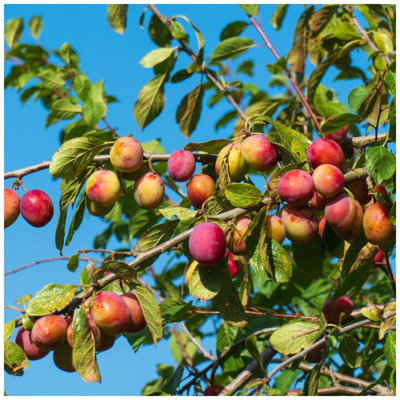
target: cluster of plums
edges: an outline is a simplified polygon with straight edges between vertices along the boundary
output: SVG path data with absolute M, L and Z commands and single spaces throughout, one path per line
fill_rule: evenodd
M 345 164 L 345 156 L 340 144 L 346 139 L 347 127 L 339 131 L 328 135 L 311 143 L 306 152 L 308 163 L 313 170 L 312 174 L 300 169 L 291 170 L 282 175 L 277 186 L 277 191 L 284 204 L 278 215 L 267 215 L 265 219 L 266 235 L 281 244 L 286 237 L 293 243 L 303 245 L 310 243 L 319 233 L 322 237 L 326 221 L 343 240 L 352 240 L 363 231 L 367 240 L 374 245 L 384 245 L 392 241 L 395 235 L 395 228 L 389 217 L 389 210 L 386 205 L 371 196 L 365 178 L 346 183 L 342 170 Z M 249 217 L 244 216 L 237 219 L 232 230 L 226 235 L 220 227 L 213 223 L 205 222 L 196 226 L 189 239 L 189 248 L 192 256 L 201 266 L 212 267 L 221 263 L 227 245 L 235 255 L 243 255 L 247 253 L 246 245 L 244 236 L 252 221 Z M 232 180 L 241 180 L 250 166 L 258 171 L 270 170 L 278 162 L 278 153 L 275 148 L 264 135 L 257 134 L 246 138 L 243 142 L 229 145 L 223 149 L 218 156 L 215 169 L 219 173 L 221 162 L 227 155 L 229 170 Z M 375 187 L 375 193 L 388 194 L 381 184 Z M 323 214 L 318 222 L 315 211 L 323 211 Z
M 16 221 L 20 213 L 29 224 L 35 227 L 42 227 L 48 223 L 52 219 L 54 212 L 53 204 L 49 196 L 41 190 L 37 189 L 27 191 L 20 200 L 17 192 L 9 188 L 4 188 L 4 227 L 6 228 Z
M 90 329 L 94 339 L 96 351 L 100 352 L 110 349 L 113 345 L 118 335 L 125 332 L 130 333 L 142 330 L 147 324 L 140 305 L 135 294 L 131 292 L 120 295 L 111 291 L 100 291 L 94 297 L 87 317 Z M 74 332 L 71 317 L 62 315 L 52 314 L 41 317 L 34 322 L 32 330 L 25 330 L 24 326 L 19 329 L 16 338 L 16 342 L 23 350 L 29 360 L 37 360 L 46 356 L 50 351 L 54 350 L 53 357 L 55 365 L 62 370 L 69 372 L 75 371 L 72 359 L 72 352 Z M 85 303 L 90 305 L 90 298 Z

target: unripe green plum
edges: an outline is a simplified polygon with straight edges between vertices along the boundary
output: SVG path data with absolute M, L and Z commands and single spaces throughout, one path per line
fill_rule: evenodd
M 247 254 L 246 242 L 246 238 L 244 235 L 252 221 L 250 218 L 243 216 L 237 219 L 233 227 L 233 233 L 228 233 L 227 240 L 228 246 L 235 255 L 243 255 Z M 249 236 L 251 233 L 249 231 Z
M 116 174 L 109 170 L 101 169 L 91 174 L 87 181 L 86 186 L 86 191 L 87 197 L 101 207 L 106 208 L 113 206 L 117 200 L 119 196 L 120 192 L 120 183 L 118 178 Z
M 359 179 L 346 183 L 345 187 L 349 190 L 350 190 L 354 197 L 361 205 L 365 205 L 366 204 L 370 201 L 372 197 L 369 193 L 368 187 L 367 183 L 365 179 Z
M 340 320 L 343 321 L 348 318 L 351 314 L 354 308 L 354 304 L 353 304 L 352 300 L 345 296 L 342 296 L 332 303 L 331 298 L 327 299 L 322 308 L 322 311 L 327 322 L 332 323 L 339 323 Z
M 289 206 L 305 206 L 312 197 L 315 191 L 313 180 L 311 175 L 307 172 L 303 170 L 298 169 L 294 169 L 285 173 L 280 179 L 277 188 L 277 190 L 282 199 L 287 202 Z
M 177 150 L 171 154 L 168 160 L 168 170 L 169 174 L 174 181 L 181 182 L 186 181 L 191 178 L 195 170 L 196 165 L 194 156 L 190 151 L 186 150 Z
M 88 314 L 87 317 L 90 329 L 92 333 L 95 340 L 95 343 L 96 347 L 100 344 L 101 338 L 101 333 L 99 328 L 98 328 L 90 314 Z M 70 347 L 73 347 L 73 337 L 74 331 L 72 322 L 68 325 L 67 334 L 67 341 Z
M 325 208 L 325 215 L 328 222 L 334 229 L 340 232 L 346 231 L 352 228 L 352 225 L 357 213 L 357 208 L 356 201 L 351 197 L 342 193 L 340 193 L 333 198 L 328 201 Z
M 66 338 L 68 324 L 66 320 L 63 316 L 59 315 L 47 315 L 38 319 L 34 324 L 33 328 L 31 332 L 31 338 L 33 343 L 44 350 L 48 351 L 52 350 L 57 346 L 64 343 Z
M 17 193 L 13 189 L 5 188 L 4 191 L 4 226 L 5 228 L 11 225 L 18 217 L 20 213 L 19 206 L 20 208 L 20 201 Z
M 25 193 L 22 197 L 20 203 L 20 210 L 21 214 L 26 221 L 31 225 L 35 227 L 43 227 L 52 219 L 54 212 L 53 204 L 49 196 L 44 192 L 38 189 L 34 189 Z
M 308 206 L 301 208 L 296 208 L 285 206 L 281 212 L 281 217 L 285 225 L 287 236 L 293 243 L 298 244 L 305 244 L 310 243 L 314 239 L 318 232 L 318 223 L 314 214 L 313 210 Z
M 265 135 L 259 134 L 248 136 L 242 143 L 241 148 L 243 157 L 246 163 L 250 166 L 257 171 L 267 171 L 274 167 L 277 163 L 279 159 L 279 154 L 275 146 L 269 141 Z
M 110 161 L 116 170 L 122 172 L 133 172 L 138 170 L 142 166 L 143 160 L 143 150 L 141 144 L 135 139 L 131 137 L 121 137 L 115 142 L 110 151 Z
M 233 182 L 237 182 L 243 179 L 247 172 L 248 172 L 249 166 L 245 161 L 242 155 L 241 144 L 237 143 L 226 145 L 219 153 L 216 161 L 215 168 L 216 173 L 219 177 L 223 160 L 227 157 L 226 162 L 228 166 L 230 177 Z M 227 155 L 229 151 L 229 155 Z
M 266 234 L 266 236 L 273 239 L 279 243 L 280 245 L 283 242 L 286 236 L 286 228 L 284 223 L 282 219 L 279 217 L 275 215 L 271 215 L 267 214 L 265 218 Z
M 60 369 L 66 372 L 73 372 L 76 370 L 73 364 L 72 355 L 72 348 L 66 343 L 58 345 L 54 350 L 53 359 L 55 365 Z
M 109 334 L 114 335 L 124 332 L 128 329 L 131 323 L 131 317 L 129 309 L 123 299 L 117 294 L 111 291 L 102 291 L 97 293 L 94 297 L 90 312 L 91 316 L 98 327 L 103 331 Z
M 226 248 L 226 242 L 224 233 L 218 225 L 210 222 L 204 222 L 195 226 L 189 238 L 189 250 L 194 259 L 203 267 L 213 267 L 219 264 L 223 260 Z
M 121 297 L 125 302 L 130 312 L 131 317 L 131 321 L 130 325 L 126 331 L 127 332 L 136 332 L 141 330 L 145 328 L 147 324 L 146 320 L 143 313 L 141 306 L 135 294 L 133 293 L 124 293 Z
M 331 164 L 337 167 L 342 170 L 344 166 L 345 160 L 343 152 L 340 146 L 335 142 L 331 140 L 327 139 L 318 139 L 310 144 L 307 149 L 307 159 L 311 167 L 315 170 L 319 165 L 326 164 Z
M 192 177 L 187 186 L 187 191 L 188 197 L 191 203 L 195 208 L 200 209 L 205 201 L 213 195 L 216 190 L 215 182 L 209 175 L 203 174 L 197 174 Z
M 345 181 L 343 173 L 338 168 L 333 165 L 327 164 L 322 164 L 315 169 L 312 176 L 315 188 L 321 195 L 328 199 L 333 197 L 339 193 L 343 189 Z
M 373 244 L 380 245 L 384 245 L 392 239 L 394 232 L 394 226 L 389 217 L 389 213 L 386 207 L 381 203 L 377 202 L 369 205 L 365 211 L 363 219 L 363 228 L 365 236 L 368 241 Z
M 133 189 L 134 195 L 135 200 L 139 207 L 146 209 L 153 209 L 157 207 L 162 203 L 164 196 L 165 190 L 164 183 L 161 177 L 154 173 L 150 172 L 145 174 L 136 181 Z
M 16 342 L 23 350 L 29 360 L 37 360 L 42 358 L 46 356 L 49 352 L 40 348 L 34 343 L 32 342 L 31 335 L 31 331 L 24 330 L 24 326 L 19 328 L 16 338 Z
M 86 206 L 89 213 L 95 216 L 104 216 L 110 212 L 113 208 L 115 204 L 112 205 L 108 207 L 103 207 L 97 203 L 91 200 L 86 196 Z

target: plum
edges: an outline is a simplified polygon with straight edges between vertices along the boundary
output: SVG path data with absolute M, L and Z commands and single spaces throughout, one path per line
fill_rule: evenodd
M 314 184 L 315 190 L 319 192 L 322 196 L 328 199 L 333 197 L 342 191 L 345 182 L 343 174 L 341 170 L 333 165 L 329 164 L 322 164 L 315 169 L 313 173 L 312 177 Z
M 249 169 L 249 165 L 245 161 L 242 155 L 241 144 L 237 143 L 226 145 L 219 153 L 216 161 L 215 168 L 216 173 L 219 177 L 223 160 L 227 156 L 227 162 L 229 171 L 229 174 L 232 181 L 237 182 L 243 179 Z M 228 156 L 226 155 L 230 152 Z
M 192 177 L 187 186 L 187 191 L 188 197 L 191 203 L 195 208 L 200 209 L 205 201 L 215 193 L 216 189 L 215 182 L 209 175 L 203 174 L 197 174 Z
M 267 214 L 265 218 L 266 233 L 267 237 L 274 239 L 276 241 L 280 244 L 283 242 L 286 236 L 286 228 L 284 223 L 282 219 L 279 217 L 275 215 L 271 215 Z
M 319 165 L 326 164 L 331 164 L 337 167 L 341 170 L 344 168 L 345 160 L 343 152 L 339 144 L 329 139 L 317 139 L 312 143 L 308 146 L 306 154 L 307 155 L 307 159 L 311 167 L 315 170 Z
M 33 343 L 42 349 L 46 351 L 53 350 L 56 346 L 64 343 L 66 338 L 68 324 L 66 320 L 63 316 L 59 315 L 48 315 L 41 317 L 35 322 L 31 332 L 31 338 Z
M 307 172 L 303 170 L 298 169 L 294 169 L 285 173 L 280 179 L 277 188 L 277 190 L 282 199 L 287 202 L 291 206 L 302 206 L 306 205 L 308 201 L 312 198 L 315 190 L 312 176 Z
M 213 267 L 219 264 L 223 260 L 226 248 L 226 242 L 223 230 L 216 224 L 209 222 L 204 222 L 195 226 L 189 238 L 189 249 L 192 256 L 201 266 L 208 267 Z
M 87 181 L 86 186 L 86 195 L 91 201 L 104 208 L 110 207 L 114 205 L 118 198 L 120 193 L 120 183 L 118 178 L 116 174 L 109 170 L 104 169 L 100 169 L 91 174 Z
M 169 174 L 174 181 L 181 182 L 186 181 L 191 178 L 195 170 L 196 165 L 194 156 L 190 151 L 186 150 L 177 150 L 171 154 L 168 160 L 168 170 Z
M 117 140 L 112 147 L 110 151 L 110 161 L 116 170 L 122 172 L 134 172 L 138 170 L 142 165 L 143 161 L 143 149 L 140 143 L 136 139 L 126 136 L 128 137 L 122 137 Z
M 379 245 L 383 245 L 389 242 L 392 238 L 394 234 L 394 226 L 389 217 L 389 211 L 386 206 L 379 202 L 377 202 L 368 206 L 364 213 L 363 222 L 363 227 L 364 233 L 368 241 L 373 244 Z
M 141 330 L 145 328 L 147 324 L 146 320 L 143 313 L 141 306 L 135 294 L 133 293 L 124 293 L 121 297 L 125 302 L 130 312 L 131 318 L 131 325 L 127 328 L 126 332 L 136 332 Z
M 20 327 L 17 333 L 16 338 L 16 342 L 23 350 L 29 360 L 37 360 L 45 357 L 49 352 L 40 348 L 32 341 L 31 336 L 31 331 L 24 330 L 24 327 Z
M 43 191 L 38 189 L 34 189 L 25 193 L 22 197 L 20 203 L 20 210 L 21 214 L 26 221 L 31 225 L 35 227 L 43 227 L 52 219 L 54 212 L 53 204 L 49 196 Z
M 339 231 L 347 231 L 351 228 L 356 217 L 357 211 L 357 205 L 355 200 L 351 197 L 345 194 L 341 193 L 328 201 L 325 207 L 325 215 L 328 222 L 335 230 Z
M 339 321 L 343 321 L 348 318 L 351 314 L 354 308 L 354 304 L 353 304 L 352 300 L 345 296 L 342 296 L 332 303 L 331 298 L 328 298 L 325 302 L 322 308 L 322 311 L 327 322 L 332 323 L 339 323 Z
M 136 181 L 133 189 L 134 195 L 135 200 L 139 207 L 146 209 L 153 209 L 159 206 L 162 202 L 164 198 L 165 190 L 164 182 L 160 176 L 154 173 L 150 172 L 145 174 Z
M 18 194 L 13 190 L 5 187 L 4 192 L 4 226 L 5 228 L 11 225 L 18 217 L 20 213 L 20 202 Z
M 267 171 L 274 167 L 277 163 L 279 159 L 279 154 L 275 146 L 269 141 L 265 135 L 260 134 L 256 134 L 248 137 L 242 142 L 241 147 L 242 155 L 246 163 L 250 166 L 257 171 Z

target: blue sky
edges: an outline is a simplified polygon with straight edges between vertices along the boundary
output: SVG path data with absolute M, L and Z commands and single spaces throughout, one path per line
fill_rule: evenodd
M 134 119 L 132 110 L 141 87 L 153 77 L 152 70 L 143 68 L 138 62 L 146 53 L 155 48 L 146 31 L 139 28 L 138 20 L 144 6 L 129 6 L 128 25 L 125 35 L 116 34 L 107 23 L 106 5 L 5 5 L 5 20 L 23 16 L 26 25 L 31 17 L 41 14 L 44 24 L 40 40 L 45 49 L 58 49 L 65 42 L 70 43 L 80 56 L 82 69 L 93 82 L 104 80 L 107 93 L 116 96 L 120 102 L 109 105 L 107 120 L 122 135 L 133 133 L 140 142 L 161 138 L 167 153 L 181 148 L 190 141 L 198 142 L 232 135 L 233 123 L 215 133 L 214 122 L 231 107 L 224 102 L 211 109 L 204 107 L 199 125 L 189 141 L 181 134 L 175 120 L 176 109 L 183 96 L 199 83 L 201 77 L 195 76 L 185 82 L 176 85 L 168 84 L 166 88 L 166 106 L 161 116 L 141 132 Z M 142 348 L 135 355 L 122 337 L 112 349 L 99 355 L 98 360 L 103 384 L 84 384 L 77 374 L 69 374 L 59 370 L 54 366 L 51 355 L 31 364 L 23 377 L 5 376 L 5 391 L 11 395 L 139 395 L 144 383 L 156 377 L 156 363 L 176 365 L 170 353 L 168 341 L 162 342 L 155 348 L 151 346 Z M 46 111 L 39 102 L 20 105 L 19 96 L 14 90 L 8 88 L 5 92 L 4 164 L 7 171 L 49 160 L 59 146 L 59 134 L 63 123 L 45 129 Z M 54 244 L 54 235 L 58 213 L 59 182 L 51 178 L 47 170 L 24 177 L 23 183 L 29 189 L 41 188 L 49 194 L 55 206 L 55 216 L 49 224 L 40 229 L 31 227 L 21 217 L 5 231 L 5 272 L 34 261 L 59 256 Z M 159 10 L 166 16 L 182 14 L 190 18 L 206 37 L 205 51 L 208 56 L 219 41 L 220 32 L 229 22 L 247 19 L 242 10 L 234 5 L 176 5 L 158 5 Z M 65 261 L 37 265 L 17 274 L 5 277 L 5 304 L 15 304 L 16 299 L 28 293 L 34 294 L 48 283 L 79 283 L 79 272 L 84 264 L 74 274 L 67 270 Z M 269 20 L 275 6 L 261 5 L 261 15 L 263 26 L 280 55 L 286 56 L 291 46 L 295 24 L 303 8 L 299 5 L 290 5 L 280 33 L 276 32 L 270 25 Z M 104 230 L 105 224 L 95 217 L 87 216 L 64 254 L 71 255 L 81 248 L 91 248 L 94 235 Z M 247 56 L 253 59 L 256 65 L 254 80 L 261 88 L 266 88 L 270 76 L 264 65 L 276 61 L 265 46 L 250 49 Z M 347 95 L 351 89 L 360 85 L 362 81 L 355 80 L 348 82 L 334 82 L 340 102 L 346 103 Z M 249 26 L 243 35 L 262 43 L 254 29 Z M 183 54 L 175 70 L 186 67 L 191 61 Z M 328 87 L 338 71 L 331 70 L 323 80 Z M 8 309 L 4 312 L 6 321 L 16 317 L 16 312 Z M 22 41 L 33 42 L 26 27 Z M 360 53 L 356 65 L 365 62 L 364 53 Z M 162 257 L 155 267 L 162 268 L 167 257 Z M 204 346 L 209 350 L 214 348 L 212 338 Z M 147 11 L 145 22 L 146 28 L 151 12 Z M 7 180 L 4 187 L 10 187 L 13 180 Z M 306 75 L 315 67 L 307 65 Z M 118 244 L 113 241 L 108 245 L 111 249 Z M 5 72 L 11 67 L 11 63 L 6 63 Z

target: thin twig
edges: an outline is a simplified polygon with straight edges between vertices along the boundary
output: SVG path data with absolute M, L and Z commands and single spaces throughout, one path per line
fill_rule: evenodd
M 204 62 L 201 67 L 202 72 L 207 76 L 208 80 L 212 82 L 217 88 L 227 99 L 238 113 L 240 117 L 244 122 L 248 119 L 240 107 L 229 92 L 229 90 L 222 85 L 214 76 L 210 69 L 205 67 Z M 170 30 L 171 26 L 170 22 L 162 15 L 154 5 L 148 3 L 148 6 L 152 11 L 165 26 Z M 191 48 L 182 40 L 178 40 L 181 46 L 183 51 L 187 53 L 191 58 L 194 62 L 197 58 L 197 56 Z
M 18 268 L 5 272 L 4 275 L 5 276 L 16 273 L 20 271 L 39 264 L 44 263 L 50 262 L 54 261 L 69 260 L 71 256 L 58 256 L 60 257 L 56 257 L 45 259 L 39 260 L 22 266 Z M 105 260 L 91 259 L 90 260 L 90 261 L 100 263 L 101 263 Z M 79 257 L 79 260 L 86 261 L 87 261 L 87 259 L 83 257 Z
M 316 116 L 307 100 L 303 94 L 297 83 L 293 77 L 289 69 L 285 66 L 284 70 L 290 81 L 295 89 L 301 100 L 304 106 L 313 120 L 318 130 L 321 131 L 321 127 L 319 122 Z M 281 59 L 277 52 L 261 27 L 255 20 L 253 17 L 249 17 L 251 22 L 265 42 L 267 46 L 271 51 L 277 60 Z

